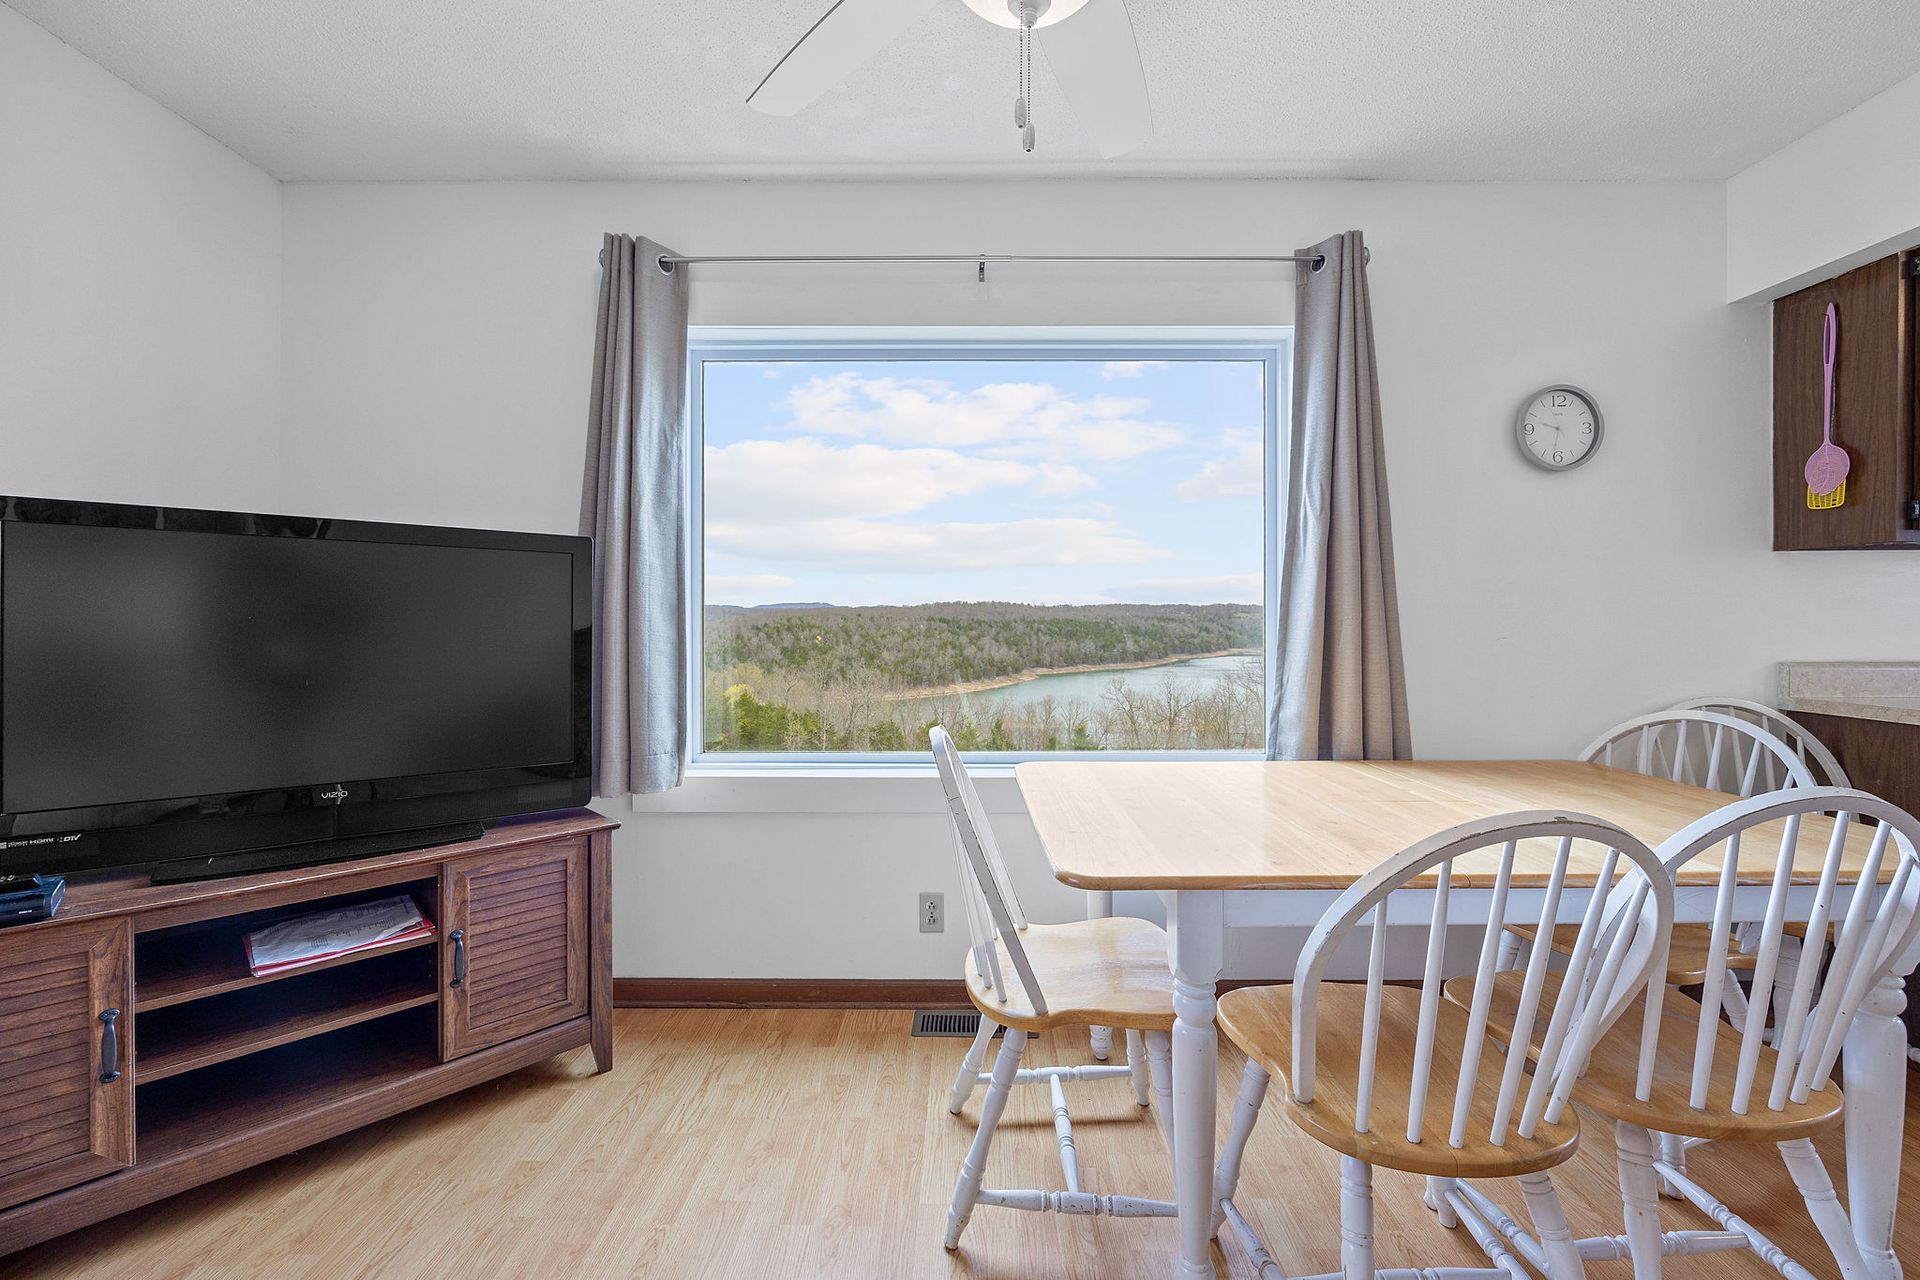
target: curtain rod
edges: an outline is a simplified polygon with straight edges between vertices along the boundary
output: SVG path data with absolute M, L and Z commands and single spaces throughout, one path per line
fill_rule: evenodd
M 799 263 L 826 264 L 915 263 L 972 263 L 977 265 L 978 280 L 985 280 L 986 264 L 1018 262 L 1206 262 L 1229 263 L 1308 263 L 1314 272 L 1324 267 L 1325 255 L 1065 255 L 1043 254 L 907 254 L 903 255 L 788 255 L 740 256 L 662 255 L 658 257 L 657 264 L 661 272 L 671 274 L 676 266 L 699 264 Z

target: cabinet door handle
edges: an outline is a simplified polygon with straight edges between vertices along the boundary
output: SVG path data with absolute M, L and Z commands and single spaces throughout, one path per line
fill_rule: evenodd
M 120 1008 L 111 1008 L 98 1015 L 102 1024 L 101 1041 L 101 1059 L 102 1067 L 99 1077 L 100 1084 L 113 1083 L 122 1077 L 118 1064 L 119 1054 L 117 1023 L 121 1013 Z
M 457 988 L 464 985 L 467 968 L 466 937 L 464 929 L 454 929 L 449 936 L 453 945 L 453 970 L 450 986 Z

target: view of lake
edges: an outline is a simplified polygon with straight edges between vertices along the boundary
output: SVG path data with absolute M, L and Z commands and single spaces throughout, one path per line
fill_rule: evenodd
M 989 601 L 865 607 L 803 604 L 759 607 L 707 606 L 704 632 L 703 737 L 708 750 L 902 752 L 924 751 L 928 726 L 943 724 L 964 752 L 1251 749 L 1260 745 L 1265 729 L 1260 608 L 1245 603 L 1036 605 Z
M 942 695 L 943 699 L 960 701 L 975 715 L 988 717 L 1012 708 L 1032 707 L 1051 697 L 1058 703 L 1077 702 L 1093 708 L 1101 703 L 1116 681 L 1143 692 L 1158 691 L 1171 681 L 1185 694 L 1213 693 L 1234 675 L 1247 674 L 1260 679 L 1261 658 L 1257 653 L 1192 659 L 1149 667 L 1045 675 L 998 688 L 958 695 Z

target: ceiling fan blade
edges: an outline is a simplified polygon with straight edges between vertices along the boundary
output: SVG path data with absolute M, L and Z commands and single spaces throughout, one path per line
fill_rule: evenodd
M 828 90 L 835 87 L 914 22 L 930 7 L 934 0 L 838 0 L 768 74 L 747 99 L 749 106 L 775 116 L 793 116 Z
M 1053 25 L 1037 29 L 1034 33 L 1055 78 L 1083 128 L 1089 133 L 1103 159 L 1125 154 L 1152 136 L 1153 126 L 1147 87 L 1132 24 L 1123 0 L 1089 0 L 1081 10 Z

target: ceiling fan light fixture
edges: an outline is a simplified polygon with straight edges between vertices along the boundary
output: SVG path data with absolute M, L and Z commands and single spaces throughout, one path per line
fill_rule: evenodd
M 1021 26 L 1018 0 L 963 0 L 969 9 L 982 18 L 1006 29 L 1015 30 Z M 1041 11 L 1034 24 L 1035 29 L 1043 29 L 1065 19 L 1084 7 L 1088 0 L 1028 0 L 1029 7 Z
M 961 0 L 972 13 L 1019 35 L 1019 79 L 1015 116 L 1025 150 L 1033 151 L 1035 108 L 1032 93 L 1032 43 L 1043 43 L 1053 83 L 1102 158 L 1111 159 L 1128 152 L 1153 136 L 1152 112 L 1144 68 L 1126 0 Z M 791 116 L 806 108 L 914 25 L 928 9 L 950 0 L 832 0 L 831 6 L 748 95 L 748 106 L 770 115 Z

